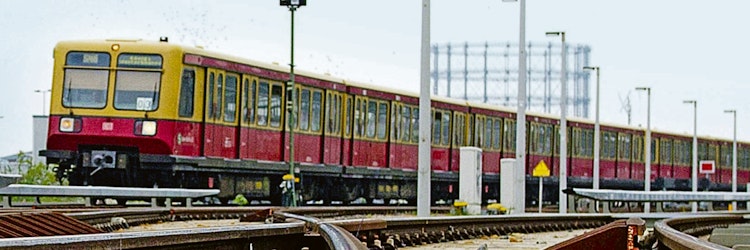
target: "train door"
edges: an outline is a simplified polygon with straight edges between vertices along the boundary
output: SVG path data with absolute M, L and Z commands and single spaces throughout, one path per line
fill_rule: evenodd
M 216 135 L 217 127 L 220 126 L 219 122 L 221 118 L 222 94 L 217 94 L 222 92 L 219 86 L 223 85 L 223 72 L 218 70 L 209 68 L 208 71 L 206 83 L 206 88 L 204 92 L 206 94 L 205 99 L 206 101 L 204 113 L 204 143 L 203 147 L 205 156 L 219 156 L 219 151 L 217 146 L 219 142 L 218 135 Z
M 219 127 L 218 128 L 217 134 L 221 134 L 221 138 L 220 155 L 227 158 L 237 158 L 238 150 L 238 138 L 237 99 L 237 94 L 240 78 L 238 74 L 230 73 L 225 73 L 224 76 L 225 76 L 223 88 L 223 101 L 221 122 L 223 126 Z
M 325 121 L 325 132 L 323 145 L 324 151 L 323 163 L 337 165 L 341 164 L 342 136 L 342 103 L 342 95 L 340 92 L 328 90 L 326 93 L 324 121 Z
M 239 157 L 245 159 L 253 158 L 252 150 L 255 145 L 254 140 L 255 136 L 252 134 L 255 132 L 256 112 L 257 87 L 258 83 L 257 78 L 245 75 L 243 75 L 240 105 L 241 107 L 240 115 L 239 148 Z
M 353 129 L 353 114 L 354 104 L 353 97 L 350 95 L 344 94 L 344 104 L 343 109 L 344 111 L 342 119 L 343 129 L 343 140 L 341 144 L 341 154 L 342 164 L 346 166 L 352 166 L 353 143 L 352 139 Z

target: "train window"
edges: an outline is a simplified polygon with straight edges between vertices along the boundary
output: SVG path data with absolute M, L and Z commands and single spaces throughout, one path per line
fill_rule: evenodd
M 224 122 L 235 122 L 236 118 L 236 97 L 238 77 L 234 75 L 227 75 L 226 78 L 225 91 L 224 98 L 225 102 L 224 109 Z
M 618 137 L 618 154 L 617 156 L 619 160 L 630 160 L 631 154 L 631 145 L 632 147 L 631 140 L 631 134 L 619 133 Z
M 300 93 L 299 100 L 299 104 L 298 121 L 297 128 L 302 131 L 307 131 L 309 128 L 310 105 L 310 91 L 307 89 L 302 89 Z
M 440 144 L 440 140 L 442 120 L 442 113 L 433 110 L 432 114 L 433 118 L 432 126 L 433 124 L 431 141 L 432 145 L 438 145 Z
M 572 143 L 574 143 L 573 151 L 573 155 L 576 157 L 585 157 L 586 155 L 586 149 L 585 151 L 586 142 L 584 141 L 586 137 L 586 134 L 582 128 L 573 128 L 572 135 Z
M 109 69 L 111 57 L 108 53 L 94 52 L 69 52 L 66 57 L 66 64 L 62 103 L 66 107 L 95 108 L 102 108 L 106 105 L 107 99 L 107 91 L 109 80 Z M 84 66 L 88 69 L 76 69 L 75 66 Z
M 191 69 L 183 69 L 181 81 L 178 114 L 181 117 L 192 117 L 193 113 L 194 92 L 195 78 L 195 71 Z
M 378 106 L 377 134 L 377 138 L 380 139 L 386 139 L 387 133 L 387 122 L 388 106 L 386 102 L 381 102 Z
M 442 135 L 441 144 L 445 146 L 449 146 L 450 144 L 450 134 L 451 116 L 449 112 L 443 112 L 442 119 L 443 120 L 442 125 Z
M 660 155 L 659 158 L 659 162 L 662 164 L 668 165 L 672 165 L 673 161 L 672 156 L 673 156 L 672 151 L 672 144 L 673 146 L 672 140 L 664 138 L 663 138 L 659 140 L 660 145 L 659 150 Z
M 503 138 L 503 149 L 506 151 L 515 151 L 516 147 L 516 122 L 515 120 L 505 119 Z
M 214 118 L 215 108 L 214 98 L 215 88 L 215 76 L 214 72 L 210 72 L 209 74 L 208 81 L 206 100 L 206 106 L 207 104 L 206 110 L 208 119 L 212 119 Z
M 341 128 L 342 124 L 341 123 L 343 114 L 342 109 L 342 104 L 343 96 L 340 94 L 336 94 L 334 100 L 334 110 L 333 115 L 334 113 L 335 119 L 331 122 L 334 124 L 335 128 L 334 132 L 339 136 L 341 132 Z
M 319 132 L 321 129 L 321 118 L 322 92 L 320 91 L 315 91 L 311 94 L 313 94 L 312 98 L 311 117 L 311 130 L 314 132 Z
M 719 149 L 718 145 L 712 144 L 710 144 L 709 147 L 708 156 L 708 160 L 713 160 L 716 162 L 718 162 L 718 157 Z
M 70 69 L 66 69 L 65 74 L 63 94 L 63 106 L 68 107 L 93 108 L 103 108 L 106 104 L 109 74 L 108 70 Z
M 593 157 L 593 153 L 594 131 L 591 129 L 582 129 L 581 148 L 581 152 L 582 152 L 581 156 L 586 157 Z
M 268 117 L 269 95 L 269 84 L 266 82 L 260 82 L 259 87 L 258 93 L 257 108 L 257 125 L 262 126 L 266 126 L 268 122 Z
M 115 86 L 114 107 L 117 109 L 131 110 L 152 111 L 157 109 L 159 102 L 159 94 L 161 78 L 162 57 L 158 55 L 128 54 L 121 54 L 118 56 L 117 67 L 118 67 L 115 80 Z M 138 69 L 136 70 L 124 70 L 129 69 Z
M 343 120 L 344 124 L 344 133 L 345 137 L 350 137 L 352 132 L 353 107 L 352 102 L 352 97 L 350 96 L 346 96 L 345 101 L 345 115 Z
M 214 117 L 220 119 L 222 112 L 223 105 L 224 85 L 224 75 L 220 73 L 219 73 L 216 80 L 216 104 L 215 109 L 217 110 Z
M 251 124 L 255 123 L 255 102 L 257 89 L 256 87 L 257 83 L 256 80 L 253 80 L 249 88 L 249 94 L 247 102 L 248 102 L 249 108 L 248 106 L 247 122 Z
M 484 131 L 485 131 L 483 136 L 484 138 L 484 143 L 483 147 L 489 150 L 492 146 L 492 131 L 493 125 L 492 118 L 486 118 L 484 122 Z
M 371 138 L 375 138 L 377 121 L 377 105 L 378 103 L 374 100 L 369 100 L 367 104 L 366 123 L 366 137 Z
M 453 142 L 453 146 L 456 147 L 464 146 L 463 143 L 464 143 L 465 123 L 465 115 L 460 113 L 455 113 L 454 116 Z
M 707 151 L 707 145 L 704 143 L 699 143 L 698 146 L 698 160 L 706 160 L 707 158 L 707 154 L 706 149 Z
M 411 127 L 410 129 L 411 112 L 411 108 L 406 106 L 402 106 L 404 107 L 401 107 L 401 132 L 400 139 L 401 141 L 406 142 L 410 141 L 410 135 Z
M 720 156 L 721 154 L 720 161 L 720 166 L 731 166 L 732 164 L 732 153 L 731 148 L 732 147 L 727 144 L 722 144 L 720 150 Z
M 248 122 L 249 120 L 249 110 L 248 106 L 249 106 L 248 102 L 249 88 L 249 81 L 248 79 L 244 79 L 244 83 L 242 84 L 241 97 L 240 103 L 241 107 L 241 118 L 240 118 L 243 124 Z
M 493 119 L 493 131 L 492 135 L 493 149 L 500 149 L 501 145 L 501 120 L 499 119 Z
M 419 108 L 416 107 L 412 109 L 411 128 L 412 128 L 411 133 L 411 140 L 414 144 L 419 142 L 419 116 L 420 118 L 419 112 Z
M 659 154 L 658 141 L 654 138 L 652 136 L 651 141 L 651 160 L 652 164 L 658 163 L 658 152 Z
M 282 95 L 284 91 L 283 85 L 276 84 L 271 85 L 270 114 L 270 126 L 278 129 L 281 125 L 282 117 Z
M 473 146 L 479 147 L 483 147 L 484 135 L 483 137 L 484 132 L 484 128 L 485 122 L 486 117 L 482 115 L 476 115 L 475 118 L 476 119 L 475 124 L 475 131 L 474 129 L 475 135 L 473 136 L 477 139 L 475 139 L 475 143 Z
M 152 111 L 157 109 L 159 101 L 159 94 L 161 78 L 161 72 L 130 71 L 128 70 L 118 70 L 116 74 L 115 87 L 114 106 L 116 109 L 131 110 Z
M 644 137 L 641 135 L 634 135 L 633 154 L 633 156 L 636 162 L 640 163 L 644 163 L 644 157 L 645 159 L 644 150 L 645 149 L 644 142 Z
M 357 97 L 354 109 L 354 135 L 358 137 L 364 137 L 364 121 L 365 119 L 364 114 L 366 104 L 365 100 L 361 99 Z
M 473 141 L 474 115 L 470 114 L 469 114 L 467 118 L 466 129 L 465 136 L 466 136 L 464 145 L 469 146 L 474 146 Z
M 326 133 L 334 135 L 339 135 L 340 129 L 341 114 L 340 109 L 340 102 L 341 96 L 336 93 L 331 92 L 327 93 L 325 113 L 326 125 Z

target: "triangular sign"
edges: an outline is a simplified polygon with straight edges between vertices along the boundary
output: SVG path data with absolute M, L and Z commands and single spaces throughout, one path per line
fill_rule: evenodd
M 546 164 L 542 159 L 535 167 L 533 170 L 532 175 L 534 177 L 549 177 L 550 175 L 550 170 Z

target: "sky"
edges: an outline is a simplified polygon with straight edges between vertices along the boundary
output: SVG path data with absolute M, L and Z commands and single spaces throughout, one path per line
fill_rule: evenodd
M 722 112 L 727 109 L 737 109 L 738 140 L 750 142 L 750 120 L 750 81 L 745 70 L 750 53 L 747 45 L 750 34 L 741 30 L 750 20 L 750 1 L 730 0 L 711 1 L 659 0 L 604 1 L 598 0 L 526 0 L 526 41 L 548 42 L 552 39 L 545 36 L 546 31 L 565 31 L 567 42 L 591 45 L 591 65 L 601 67 L 601 122 L 627 125 L 627 114 L 622 110 L 621 99 L 629 95 L 632 101 L 632 125 L 646 126 L 646 94 L 634 91 L 636 87 L 651 87 L 651 125 L 653 129 L 690 134 L 693 130 L 693 107 L 682 102 L 689 99 L 697 100 L 698 134 L 732 139 L 732 115 Z M 56 43 L 63 40 L 118 38 L 138 38 L 154 40 L 166 35 L 171 43 L 194 45 L 255 60 L 288 64 L 290 41 L 290 12 L 273 0 L 12 0 L 2 0 L 0 4 L 0 100 L 0 156 L 32 150 L 32 116 L 49 113 L 49 95 L 35 92 L 51 88 L 52 51 Z M 419 91 L 421 0 L 390 0 L 368 1 L 342 0 L 311 0 L 295 14 L 295 63 L 299 69 L 415 92 Z M 517 42 L 519 31 L 519 3 L 493 0 L 452 1 L 433 0 L 431 4 L 431 43 L 464 42 Z

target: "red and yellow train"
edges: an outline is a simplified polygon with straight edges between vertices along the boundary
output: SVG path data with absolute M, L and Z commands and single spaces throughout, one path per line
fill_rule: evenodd
M 58 178 L 67 178 L 71 185 L 94 185 L 142 187 L 216 188 L 221 190 L 218 199 L 225 202 L 238 194 L 263 203 L 279 204 L 281 195 L 278 185 L 288 169 L 290 130 L 294 129 L 296 170 L 300 178 L 301 197 L 304 201 L 329 204 L 372 203 L 413 203 L 416 199 L 416 176 L 419 108 L 417 94 L 357 83 L 327 75 L 301 72 L 296 75 L 297 111 L 295 127 L 291 128 L 287 94 L 288 68 L 161 41 L 121 40 L 62 41 L 54 48 L 54 64 L 47 150 L 42 153 L 55 168 Z M 482 149 L 484 201 L 499 200 L 500 158 L 515 158 L 516 115 L 513 109 L 444 98 L 432 97 L 432 199 L 437 203 L 458 198 L 459 147 L 474 146 Z M 604 124 L 601 128 L 601 188 L 642 189 L 644 177 L 644 128 Z M 690 190 L 691 136 L 655 131 L 652 140 L 652 189 Z M 525 122 L 528 126 L 527 177 L 542 159 L 552 168 L 554 177 L 559 173 L 558 117 L 530 112 Z M 569 187 L 591 187 L 593 172 L 593 121 L 569 119 Z M 719 169 L 705 188 L 728 190 L 731 184 L 732 142 L 703 136 L 699 141 L 699 160 L 716 160 Z M 750 143 L 739 143 L 739 183 L 743 190 L 750 177 Z M 544 200 L 557 202 L 557 179 L 553 177 L 547 184 Z M 536 202 L 536 181 L 529 178 L 527 203 Z

